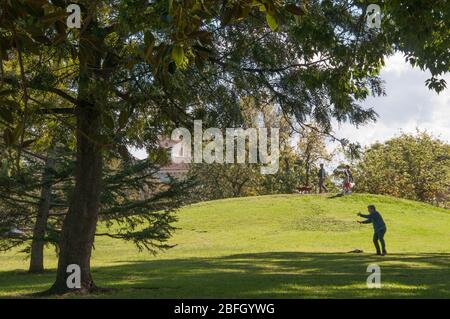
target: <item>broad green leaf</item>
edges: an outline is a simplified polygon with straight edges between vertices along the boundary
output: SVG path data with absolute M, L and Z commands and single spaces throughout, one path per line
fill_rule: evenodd
M 21 135 L 23 131 L 23 124 L 21 121 L 16 127 L 14 130 L 13 135 L 13 143 L 16 143 L 19 139 L 19 138 Z
M 148 63 L 150 63 L 155 42 L 155 39 L 152 33 L 150 32 L 146 32 L 144 36 L 145 50 L 145 58 Z
M 275 16 L 271 15 L 267 13 L 266 16 L 266 20 L 269 26 L 272 31 L 276 31 L 278 27 L 278 22 Z
M 168 0 L 168 11 L 170 15 L 173 11 L 173 0 Z
M 233 12 L 232 8 L 228 7 L 226 7 L 223 11 L 222 15 L 221 16 L 221 25 L 224 26 L 229 24 L 232 19 Z
M 8 161 L 7 159 L 3 159 L 1 163 L 2 164 L 1 167 L 1 175 L 3 176 L 7 176 L 8 174 Z
M 185 65 L 185 57 L 183 48 L 180 46 L 174 46 L 172 50 L 172 55 L 171 53 L 172 58 L 176 64 L 178 68 L 183 68 Z
M 295 15 L 303 15 L 305 13 L 303 9 L 302 8 L 297 6 L 293 4 L 288 4 L 287 6 L 286 4 L 286 9 L 291 13 Z

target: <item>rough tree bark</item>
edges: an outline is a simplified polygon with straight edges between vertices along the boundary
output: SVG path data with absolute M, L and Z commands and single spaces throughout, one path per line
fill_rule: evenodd
M 90 260 L 95 234 L 100 202 L 102 163 L 101 149 L 95 138 L 98 134 L 99 120 L 99 115 L 94 106 L 87 103 L 81 103 L 77 108 L 77 125 L 79 129 L 77 133 L 77 162 L 75 174 L 75 186 L 73 200 L 63 224 L 59 246 L 60 250 L 56 280 L 49 293 L 64 293 L 69 291 L 66 281 L 68 276 L 67 267 L 72 264 L 78 265 L 81 270 L 81 293 L 89 293 L 96 288 L 91 275 L 90 266 Z
M 76 136 L 77 140 L 77 147 L 75 177 L 75 186 L 71 204 L 63 224 L 59 244 L 60 249 L 56 279 L 54 284 L 47 293 L 54 294 L 59 294 L 75 290 L 67 288 L 67 278 L 71 274 L 67 272 L 67 267 L 72 264 L 79 265 L 81 272 L 81 288 L 76 290 L 81 293 L 89 293 L 97 289 L 92 278 L 90 266 L 91 253 L 94 241 L 100 203 L 102 167 L 102 147 L 100 141 L 100 133 L 101 121 L 99 99 L 93 96 L 102 92 L 92 92 L 96 75 L 92 71 L 100 68 L 100 57 L 95 57 L 95 63 L 89 64 L 80 58 L 80 75 L 78 91 L 78 101 L 75 111 L 77 122 Z
M 46 228 L 50 209 L 53 174 L 52 171 L 54 169 L 55 161 L 51 149 L 47 155 L 42 177 L 42 184 L 39 207 L 38 210 L 35 225 L 33 231 L 33 237 L 31 246 L 31 250 L 29 272 L 32 273 L 39 273 L 44 271 L 44 251 Z

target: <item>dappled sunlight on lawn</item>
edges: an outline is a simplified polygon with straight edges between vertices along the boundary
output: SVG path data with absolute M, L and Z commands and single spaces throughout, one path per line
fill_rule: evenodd
M 259 297 L 286 298 L 315 298 L 326 297 L 330 298 L 395 297 L 424 298 L 430 297 L 443 298 L 450 298 L 450 275 L 448 271 L 450 263 L 450 254 L 398 254 L 380 257 L 363 254 L 282 252 L 269 252 L 265 253 L 241 254 L 212 258 L 166 259 L 126 263 L 115 266 L 96 267 L 93 272 L 97 282 L 101 286 L 119 289 L 106 295 L 95 295 L 91 297 L 173 298 L 215 297 L 222 298 L 228 297 L 241 298 Z M 2 297 L 11 296 L 10 291 L 17 295 L 45 289 L 52 282 L 53 274 L 49 273 L 35 277 L 21 272 L 2 272 L 0 276 L 1 281 L 8 277 L 8 282 L 2 286 Z M 367 265 L 372 263 L 380 264 L 382 274 L 382 289 L 370 289 L 366 287 Z M 19 282 L 29 282 L 31 277 L 33 282 L 29 287 Z

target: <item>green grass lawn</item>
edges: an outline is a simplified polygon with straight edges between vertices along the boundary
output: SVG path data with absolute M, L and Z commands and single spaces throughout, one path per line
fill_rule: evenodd
M 328 195 L 280 195 L 221 200 L 195 204 L 179 211 L 178 229 L 171 241 L 176 247 L 155 256 L 137 250 L 132 244 L 102 237 L 97 239 L 92 261 L 94 279 L 99 286 L 118 288 L 114 292 L 90 297 L 173 298 L 311 298 L 330 297 L 334 298 L 395 297 L 417 298 L 421 297 L 450 298 L 450 211 L 421 203 L 382 196 L 354 194 L 350 196 L 332 198 Z M 12 252 L 0 254 L 0 297 L 13 297 L 47 289 L 54 279 L 56 262 L 54 251 L 48 250 L 46 256 L 47 273 L 39 275 L 26 274 L 27 264 L 23 254 Z M 366 204 L 375 204 L 387 223 L 388 230 L 385 238 L 389 255 L 383 257 L 373 256 L 372 226 L 356 224 L 356 212 L 366 212 Z M 367 266 L 372 263 L 380 265 L 382 273 L 382 289 L 370 289 L 366 287 Z M 359 248 L 365 253 L 347 253 Z

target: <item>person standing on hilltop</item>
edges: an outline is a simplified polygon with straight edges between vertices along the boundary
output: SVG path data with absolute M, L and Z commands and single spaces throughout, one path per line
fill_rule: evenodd
M 343 190 L 343 194 L 351 194 L 351 192 L 353 181 L 353 176 L 349 165 L 346 165 L 345 169 L 344 170 L 344 177 Z
M 320 168 L 318 173 L 319 183 L 319 193 L 322 193 L 322 189 L 324 192 L 328 192 L 328 190 L 325 186 L 324 184 L 326 175 L 325 169 L 323 164 L 320 164 Z

